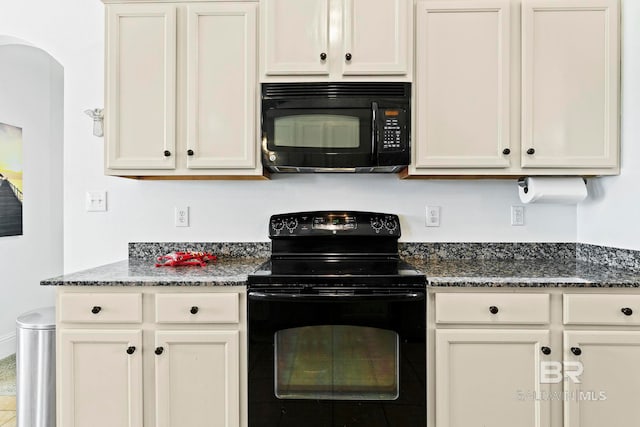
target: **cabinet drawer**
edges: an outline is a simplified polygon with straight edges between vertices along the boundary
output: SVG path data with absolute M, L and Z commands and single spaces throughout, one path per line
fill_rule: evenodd
M 239 297 L 237 293 L 203 294 L 158 294 L 155 299 L 156 317 L 156 323 L 239 323 Z
M 564 324 L 624 325 L 640 325 L 640 295 L 628 295 L 622 294 L 618 295 L 596 294 L 567 294 L 563 295 L 563 315 Z
M 435 301 L 436 311 L 436 323 L 470 323 L 493 324 L 549 324 L 549 294 L 476 293 L 438 293 Z
M 142 320 L 142 293 L 125 294 L 115 293 L 69 293 L 60 295 L 59 306 L 59 318 L 61 322 L 90 323 L 140 323 Z

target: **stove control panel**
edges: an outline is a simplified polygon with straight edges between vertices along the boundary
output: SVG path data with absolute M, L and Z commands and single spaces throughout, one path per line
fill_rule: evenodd
M 328 216 L 322 215 L 320 216 L 314 216 L 312 220 L 312 228 L 319 230 L 341 230 L 339 231 L 353 230 L 357 229 L 358 225 L 357 221 L 355 216 L 349 215 L 342 215 Z
M 325 236 L 329 235 L 342 236 L 373 236 L 400 237 L 400 225 L 398 216 L 391 214 L 354 211 L 316 211 L 314 212 L 303 212 L 274 215 L 270 218 L 269 237 L 274 238 L 279 238 L 301 236 Z

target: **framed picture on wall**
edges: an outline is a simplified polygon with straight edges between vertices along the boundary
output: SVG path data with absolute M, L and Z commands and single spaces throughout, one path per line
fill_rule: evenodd
M 23 235 L 23 218 L 22 214 L 23 208 L 23 192 L 22 129 L 18 127 L 2 123 L 0 123 L 0 237 L 7 236 Z

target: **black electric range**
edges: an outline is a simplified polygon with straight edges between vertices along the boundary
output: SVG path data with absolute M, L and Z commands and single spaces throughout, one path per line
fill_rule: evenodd
M 399 220 L 396 215 L 367 212 L 343 211 L 316 211 L 275 215 L 270 218 L 269 236 L 272 241 L 272 257 L 248 277 L 249 288 L 258 287 L 297 285 L 301 287 L 316 286 L 395 286 L 424 287 L 426 283 L 425 275 L 406 263 L 400 260 L 397 243 L 401 233 Z
M 269 225 L 269 236 L 272 242 L 272 257 L 248 278 L 249 396 L 249 427 L 358 427 L 406 427 L 426 424 L 426 277 L 399 258 L 397 243 L 401 234 L 399 218 L 391 214 L 349 211 L 320 211 L 272 215 Z

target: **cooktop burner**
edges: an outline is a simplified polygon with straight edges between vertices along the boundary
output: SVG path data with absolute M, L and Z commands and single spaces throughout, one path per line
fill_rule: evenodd
M 272 257 L 247 278 L 249 286 L 307 285 L 312 286 L 409 286 L 425 287 L 426 277 L 410 265 L 400 260 L 397 247 L 397 243 L 401 233 L 399 220 L 396 215 L 368 212 L 346 211 L 319 211 L 284 214 L 271 216 L 269 236 L 272 241 Z

